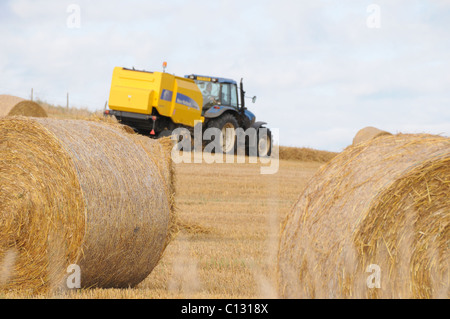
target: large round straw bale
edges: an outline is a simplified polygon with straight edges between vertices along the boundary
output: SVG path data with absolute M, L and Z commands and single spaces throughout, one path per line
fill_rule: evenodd
M 450 205 L 450 138 L 428 135 L 394 135 L 380 137 L 349 147 L 321 168 L 311 181 L 286 219 L 281 234 L 278 259 L 279 294 L 285 298 L 448 298 L 449 280 L 448 261 Z
M 353 144 L 351 145 L 355 145 L 362 142 L 382 136 L 388 135 L 392 135 L 392 134 L 386 131 L 381 130 L 377 128 L 368 126 L 358 131 L 353 140 Z
M 47 117 L 46 111 L 38 104 L 32 101 L 26 100 L 19 97 L 8 95 L 0 95 L 0 117 L 5 116 L 17 116 L 22 115 L 20 116 L 41 117 Z
M 94 121 L 85 121 L 11 117 L 0 119 L 0 209 L 2 216 L 0 224 L 0 263 L 3 256 L 15 256 L 13 269 L 3 286 L 7 289 L 30 289 L 34 291 L 43 291 L 64 286 L 68 265 L 75 264 L 81 268 L 81 287 L 133 287 L 146 278 L 159 261 L 171 235 L 173 216 L 173 184 L 170 162 L 170 151 L 158 141 L 147 139 L 139 144 L 135 134 L 130 134 L 116 126 Z M 159 169 L 164 162 L 164 169 Z

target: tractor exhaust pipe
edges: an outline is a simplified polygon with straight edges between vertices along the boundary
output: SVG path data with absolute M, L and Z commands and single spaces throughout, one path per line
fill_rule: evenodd
M 245 105 L 245 92 L 243 86 L 243 78 L 241 78 L 240 85 L 241 104 L 241 106 L 240 111 L 243 112 L 246 110 Z

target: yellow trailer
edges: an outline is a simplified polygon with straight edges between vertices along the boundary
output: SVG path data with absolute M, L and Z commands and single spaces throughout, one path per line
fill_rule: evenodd
M 112 81 L 109 99 L 109 109 L 120 112 L 133 113 L 142 118 L 142 115 L 151 116 L 155 108 L 159 115 L 170 118 L 174 123 L 194 127 L 194 121 L 199 121 L 204 122 L 204 118 L 202 114 L 203 96 L 195 82 L 191 79 L 177 76 L 167 73 L 157 72 L 141 71 L 117 67 L 113 71 Z

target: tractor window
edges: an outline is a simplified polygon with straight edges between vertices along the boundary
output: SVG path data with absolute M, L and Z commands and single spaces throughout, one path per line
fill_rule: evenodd
M 200 81 L 196 81 L 197 84 L 200 89 L 203 96 L 203 103 L 204 103 L 203 107 L 209 107 L 213 105 L 218 103 L 220 100 L 220 84 L 218 83 Z
M 237 86 L 233 84 L 232 86 L 231 84 L 231 106 L 232 106 L 236 108 L 238 107 L 237 90 Z
M 227 106 L 231 105 L 230 100 L 230 84 L 222 84 L 221 89 L 221 99 L 222 105 L 226 105 Z

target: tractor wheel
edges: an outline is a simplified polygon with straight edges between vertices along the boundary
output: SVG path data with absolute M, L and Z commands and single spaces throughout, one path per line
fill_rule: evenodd
M 220 151 L 227 154 L 231 154 L 235 152 L 237 139 L 236 136 L 236 129 L 238 128 L 238 124 L 236 118 L 232 115 L 227 113 L 216 119 L 210 121 L 208 128 L 216 128 L 220 130 L 221 134 L 219 143 L 220 147 Z
M 259 157 L 270 157 L 272 150 L 272 136 L 271 131 L 267 128 L 261 128 L 267 130 L 267 134 L 261 134 L 260 130 L 258 130 L 257 139 L 257 153 Z
M 158 138 L 168 137 L 172 135 L 172 131 L 167 129 L 166 129 L 162 131 L 161 131 L 158 136 Z

